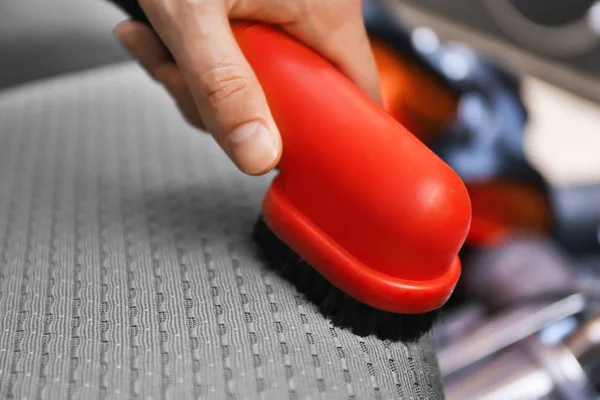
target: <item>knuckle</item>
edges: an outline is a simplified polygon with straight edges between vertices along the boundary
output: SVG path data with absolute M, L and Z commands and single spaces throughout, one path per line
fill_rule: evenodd
M 359 18 L 362 22 L 362 0 L 330 0 L 326 1 L 318 0 L 303 0 L 295 2 L 295 10 L 296 20 L 312 32 L 319 36 L 325 36 L 330 32 L 335 32 L 349 23 L 355 23 Z
M 214 0 L 182 0 L 182 1 L 190 10 L 194 9 L 194 12 L 202 13 L 208 10 L 212 7 L 218 3 Z
M 142 8 L 147 11 L 149 10 L 153 11 L 166 12 L 173 10 L 177 4 L 177 0 L 139 0 L 139 3 Z
M 223 64 L 211 68 L 201 75 L 201 83 L 205 90 L 206 97 L 210 105 L 214 107 L 218 107 L 225 102 L 246 91 L 251 85 L 252 80 L 244 72 L 242 67 L 232 64 Z
M 200 14 L 208 13 L 212 7 L 216 4 L 218 0 L 139 0 L 144 9 L 154 11 L 154 14 L 161 15 L 167 20 L 171 20 L 183 14 L 188 14 L 192 12 Z
M 312 4 L 308 1 L 298 1 L 294 2 L 290 2 L 290 6 L 292 7 L 293 11 L 293 12 L 298 19 L 301 19 L 306 17 L 310 15 L 311 5 Z

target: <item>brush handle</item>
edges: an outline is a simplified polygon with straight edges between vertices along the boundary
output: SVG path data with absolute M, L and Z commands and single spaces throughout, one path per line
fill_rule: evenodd
M 128 16 L 134 20 L 150 25 L 150 24 L 144 12 L 140 6 L 137 0 L 108 0 L 116 5 L 124 11 Z
M 264 220 L 274 233 L 336 286 L 360 301 L 378 309 L 403 313 L 419 313 L 438 308 L 448 299 L 461 272 L 457 255 L 467 235 L 471 218 L 469 197 L 462 182 L 456 173 L 329 62 L 312 50 L 275 28 L 263 24 L 234 22 L 232 26 L 234 36 L 262 86 L 275 121 L 281 133 L 283 149 L 279 173 L 271 184 L 263 204 Z M 126 2 L 133 16 L 140 14 L 132 8 L 132 3 Z

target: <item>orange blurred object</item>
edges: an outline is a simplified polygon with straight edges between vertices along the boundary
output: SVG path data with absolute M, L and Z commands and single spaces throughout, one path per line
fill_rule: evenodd
M 553 220 L 551 206 L 546 196 L 539 189 L 525 183 L 517 182 L 488 181 L 484 182 L 466 184 L 471 199 L 472 213 L 472 220 L 471 227 L 467 242 L 472 245 L 485 246 L 496 245 L 506 240 L 516 232 L 538 235 L 548 235 L 552 228 Z
M 416 62 L 404 56 L 387 44 L 372 37 L 371 44 L 378 68 L 382 95 L 383 106 L 391 115 L 408 129 L 423 142 L 428 143 L 436 133 L 443 129 L 446 125 L 456 118 L 459 95 L 432 75 Z

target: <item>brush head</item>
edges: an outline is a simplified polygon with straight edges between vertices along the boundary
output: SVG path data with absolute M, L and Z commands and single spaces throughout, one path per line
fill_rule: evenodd
M 297 290 L 318 307 L 319 311 L 337 327 L 348 329 L 357 335 L 364 337 L 374 335 L 382 340 L 403 341 L 409 342 L 418 340 L 431 330 L 439 314 L 439 309 L 421 314 L 399 314 L 380 310 L 360 302 L 342 291 L 328 281 L 273 233 L 261 215 L 255 224 L 253 232 L 253 239 L 261 250 L 267 266 L 294 285 Z

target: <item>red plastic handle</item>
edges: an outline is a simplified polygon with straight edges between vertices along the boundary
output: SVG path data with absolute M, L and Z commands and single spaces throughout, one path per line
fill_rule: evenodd
M 282 136 L 283 148 L 279 174 L 272 183 L 264 200 L 263 213 L 266 222 L 275 234 L 337 287 L 362 302 L 382 310 L 401 313 L 420 313 L 430 311 L 444 304 L 452 292 L 460 275 L 460 264 L 457 255 L 467 236 L 471 215 L 468 193 L 456 173 L 325 59 L 278 30 L 264 25 L 235 23 L 233 29 L 239 44 L 261 83 Z

